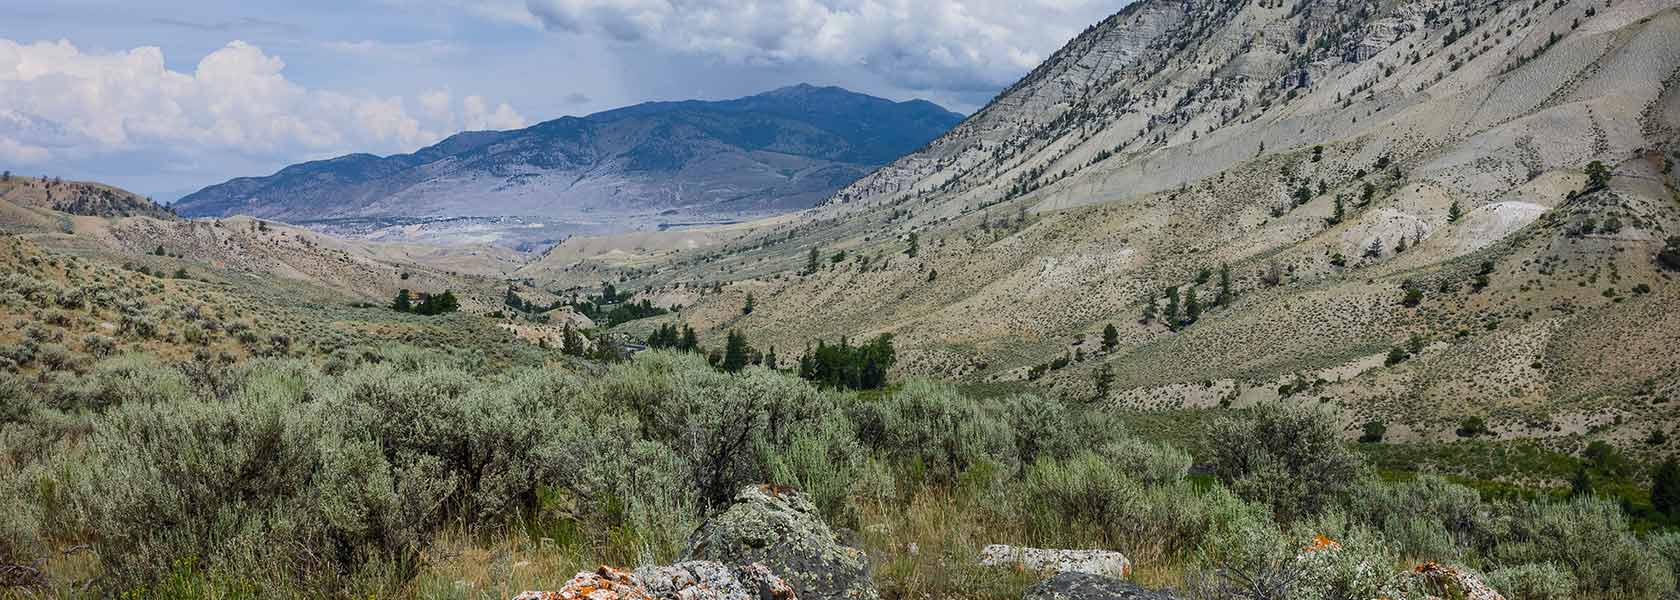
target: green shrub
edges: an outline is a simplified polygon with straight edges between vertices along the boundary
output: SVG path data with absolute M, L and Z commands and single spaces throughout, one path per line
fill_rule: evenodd
M 1318 513 L 1331 502 L 1344 496 L 1363 469 L 1362 460 L 1341 443 L 1338 429 L 1328 415 L 1313 408 L 1274 404 L 1262 406 L 1240 416 L 1222 418 L 1213 424 L 1209 437 L 1211 460 L 1215 475 L 1242 498 L 1270 505 L 1280 520 L 1286 523 Z
M 1551 563 L 1532 563 L 1497 569 L 1489 572 L 1485 582 L 1509 598 L 1521 598 L 1525 600 L 1568 600 L 1574 597 L 1575 583 L 1573 576 L 1566 570 Z
M 1630 533 L 1625 515 L 1617 502 L 1591 497 L 1578 497 L 1565 502 L 1538 502 L 1523 506 L 1513 517 L 1511 533 L 1494 550 L 1494 557 L 1505 564 L 1551 563 L 1567 569 L 1575 580 L 1576 595 L 1589 597 L 1656 598 L 1675 588 L 1675 579 L 1670 567 Z
M 1130 478 L 1148 485 L 1166 484 L 1183 480 L 1193 460 L 1188 453 L 1168 445 L 1150 442 L 1134 437 L 1126 436 L 1107 443 L 1096 450 L 1097 454 L 1116 465 Z
M 1015 435 L 1001 409 L 988 410 L 982 402 L 962 395 L 950 386 L 912 380 L 896 392 L 880 400 L 861 402 L 851 409 L 862 443 L 896 463 L 910 465 L 924 474 L 926 481 L 953 483 L 963 472 L 983 462 L 993 463 L 1012 473 L 1020 467 L 1019 451 Z
M 1371 478 L 1362 479 L 1350 493 L 1346 504 L 1349 515 L 1356 521 L 1386 534 L 1402 557 L 1424 561 L 1453 562 L 1468 552 L 1486 552 L 1505 529 L 1474 489 L 1452 483 L 1438 476 L 1425 474 L 1408 481 L 1386 482 Z

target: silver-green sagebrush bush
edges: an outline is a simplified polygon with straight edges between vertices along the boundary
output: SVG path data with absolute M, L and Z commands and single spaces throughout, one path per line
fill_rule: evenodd
M 107 359 L 76 372 L 0 380 L 0 502 L 18 508 L 0 513 L 0 560 L 24 564 L 71 544 L 89 543 L 99 552 L 99 591 L 198 594 L 176 584 L 340 597 L 397 594 L 422 566 L 424 552 L 446 528 L 476 534 L 506 530 L 566 540 L 620 560 L 675 560 L 689 534 L 743 485 L 769 482 L 803 489 L 831 524 L 853 527 L 925 489 L 968 498 L 982 522 L 1002 524 L 1000 543 L 1120 549 L 1136 562 L 1182 570 L 1186 596 L 1213 599 L 1412 597 L 1407 569 L 1431 560 L 1482 573 L 1511 598 L 1655 599 L 1674 592 L 1680 542 L 1674 534 L 1638 537 L 1614 501 L 1486 502 L 1469 489 L 1430 475 L 1381 482 L 1341 443 L 1330 417 L 1312 410 L 1278 407 L 1233 412 L 1209 431 L 1214 481 L 1189 477 L 1190 454 L 1130 433 L 1101 411 L 1027 395 L 998 398 L 967 397 L 948 385 L 914 381 L 880 394 L 832 392 L 762 368 L 721 374 L 696 355 L 655 352 L 589 374 L 554 368 L 489 369 L 482 354 L 397 350 L 337 350 L 320 362 L 271 357 L 234 363 L 203 351 L 173 366 L 136 354 Z

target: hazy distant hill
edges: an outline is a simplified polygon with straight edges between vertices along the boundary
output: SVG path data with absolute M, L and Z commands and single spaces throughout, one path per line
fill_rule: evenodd
M 649 103 L 578 118 L 561 118 L 516 131 L 462 133 L 411 154 L 385 157 L 357 154 L 291 166 L 269 177 L 235 179 L 191 194 L 173 206 L 185 216 L 250 215 L 292 221 L 379 217 L 535 216 L 557 219 L 603 220 L 633 215 L 658 216 L 672 220 L 734 218 L 807 208 L 874 169 L 919 148 L 961 121 L 962 117 L 926 101 L 893 102 L 836 88 L 801 85 L 736 100 Z

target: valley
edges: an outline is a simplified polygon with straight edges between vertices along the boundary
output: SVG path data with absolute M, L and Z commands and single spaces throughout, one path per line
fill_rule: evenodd
M 723 102 L 657 102 L 515 130 L 461 133 L 408 155 L 353 154 L 213 186 L 166 207 L 113 186 L 6 172 L 0 200 L 0 504 L 18 508 L 0 517 L 0 597 L 331 597 L 712 599 L 1672 600 L 1680 586 L 1680 172 L 1680 7 L 1667 0 L 1138 0 L 1087 28 L 971 115 L 806 84 Z

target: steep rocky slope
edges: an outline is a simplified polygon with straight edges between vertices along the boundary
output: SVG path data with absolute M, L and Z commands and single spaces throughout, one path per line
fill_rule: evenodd
M 753 217 L 809 207 L 878 166 L 917 149 L 961 120 L 960 116 L 925 101 L 896 103 L 835 88 L 797 86 L 736 100 L 650 103 L 578 118 L 565 117 L 516 131 L 463 133 L 412 154 L 383 157 L 360 154 L 291 166 L 269 177 L 235 179 L 184 197 L 175 207 L 189 216 L 249 215 L 298 222 L 339 219 L 520 216 L 631 228 L 635 225 Z
M 855 183 L 799 217 L 756 224 L 708 246 L 617 251 L 525 268 L 624 278 L 688 305 L 681 318 L 712 330 L 741 329 L 760 346 L 799 348 L 817 339 L 891 332 L 898 338 L 903 374 L 1049 388 L 1069 397 L 1093 398 L 1099 369 L 1115 374 L 1104 402 L 1147 409 L 1249 404 L 1282 398 L 1339 405 L 1351 433 L 1368 420 L 1385 420 L 1394 439 L 1451 439 L 1467 417 L 1485 417 L 1494 436 L 1573 440 L 1584 434 L 1627 444 L 1675 426 L 1671 400 L 1680 396 L 1679 322 L 1680 287 L 1655 259 L 1667 238 L 1680 234 L 1680 202 L 1672 163 L 1680 159 L 1680 6 L 1657 0 L 1371 2 L 1357 1 L 1260 2 L 1145 0 L 1094 26 L 947 136 Z M 1206 310 L 1195 324 L 1163 324 L 1169 288 Z M 1607 165 L 1608 183 L 1588 180 L 1592 161 Z M 1220 300 L 1220 266 L 1230 268 L 1230 295 Z M 820 248 L 820 270 L 803 275 L 812 247 Z M 1116 326 L 1116 347 L 1102 349 L 1102 329 Z M 1150 297 L 1157 299 L 1155 319 L 1142 319 Z M 749 292 L 757 310 L 740 310 Z

